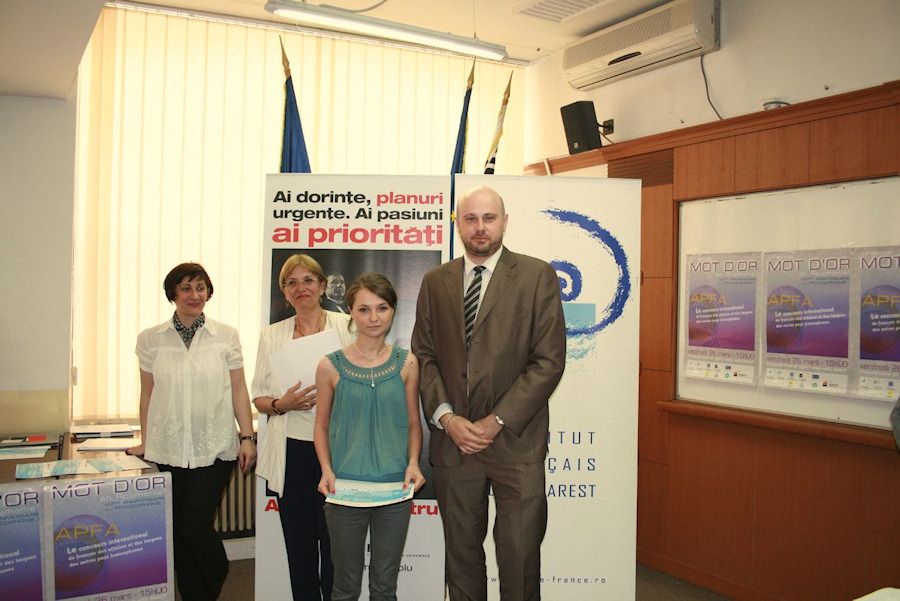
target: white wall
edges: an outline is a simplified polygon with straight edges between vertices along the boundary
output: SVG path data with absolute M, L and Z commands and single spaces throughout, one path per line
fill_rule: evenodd
M 68 422 L 68 384 L 71 290 L 75 128 L 75 99 L 61 100 L 0 96 L 0 210 L 0 281 L 3 287 L 0 329 L 0 433 L 7 433 L 65 428 Z
M 71 295 L 73 171 L 74 167 L 75 100 L 53 100 L 0 96 L 0 249 L 3 257 L 0 276 L 4 288 L 0 324 L 0 433 L 65 426 L 68 413 L 68 379 Z M 762 99 L 777 97 L 795 103 L 872 86 L 900 78 L 900 0 L 721 0 L 721 49 L 705 58 L 712 100 L 725 118 L 760 111 Z M 558 107 L 583 99 L 594 100 L 598 119 L 616 119 L 615 142 L 716 120 L 706 100 L 699 59 L 693 59 L 585 93 L 576 92 L 563 80 L 559 53 L 526 69 L 525 163 L 568 153 Z M 591 174 L 602 175 L 602 167 Z
M 900 0 L 720 0 L 721 49 L 704 57 L 711 99 L 724 119 L 761 111 L 763 100 L 776 97 L 792 104 L 865 88 L 900 79 Z M 615 119 L 616 133 L 610 137 L 614 143 L 718 120 L 708 102 L 698 57 L 587 92 L 577 92 L 563 78 L 561 52 L 526 68 L 525 161 L 529 164 L 568 153 L 559 108 L 578 100 L 593 100 L 598 120 Z

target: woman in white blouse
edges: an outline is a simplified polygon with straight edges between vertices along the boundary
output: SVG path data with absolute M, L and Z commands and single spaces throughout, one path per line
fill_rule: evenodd
M 206 318 L 203 311 L 214 290 L 205 268 L 195 263 L 183 263 L 172 269 L 163 281 L 166 298 L 176 306 L 173 318 L 140 333 L 136 347 L 140 370 L 140 395 L 141 445 L 128 449 L 128 454 L 141 455 L 172 475 L 174 565 L 181 597 L 186 601 L 216 600 L 228 571 L 228 561 L 220 538 L 213 525 L 216 508 L 237 462 L 245 474 L 256 461 L 255 439 L 239 338 L 236 329 Z
M 267 487 L 279 496 L 279 515 L 282 525 L 294 600 L 330 600 L 333 577 L 329 540 L 323 512 L 324 497 L 317 492 L 321 472 L 313 444 L 313 430 L 315 421 L 316 391 L 314 382 L 298 382 L 287 390 L 282 390 L 278 383 L 272 363 L 272 355 L 291 340 L 327 330 L 335 330 L 341 347 L 351 344 L 355 337 L 349 330 L 349 315 L 325 310 L 320 306 L 328 282 L 319 263 L 309 255 L 295 254 L 288 258 L 280 271 L 279 280 L 280 289 L 296 314 L 266 327 L 261 331 L 255 372 L 251 387 L 255 405 L 260 413 L 268 415 L 257 474 L 267 480 Z M 309 373 L 315 374 L 316 359 L 310 367 Z

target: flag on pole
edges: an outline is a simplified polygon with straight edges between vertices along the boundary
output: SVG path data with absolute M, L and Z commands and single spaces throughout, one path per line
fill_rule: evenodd
M 467 86 L 464 98 L 457 139 L 451 170 L 450 203 L 451 216 L 450 233 L 450 247 L 451 257 L 454 253 L 454 244 L 453 227 L 455 219 L 455 179 L 454 174 L 459 173 L 464 173 L 465 161 L 465 153 L 467 133 L 467 115 L 474 82 L 474 74 L 475 62 L 473 59 L 473 64 L 467 82 Z
M 503 124 L 510 94 L 511 81 L 512 77 L 511 72 L 508 84 L 504 93 L 500 109 L 498 115 L 497 125 L 485 165 L 484 174 L 494 174 L 495 168 L 496 157 L 500 139 L 503 133 Z
M 282 152 L 280 172 L 285 173 L 310 173 L 311 169 L 301 123 L 290 70 L 289 62 L 284 49 L 283 43 L 279 37 L 281 45 L 282 59 L 286 79 L 285 90 L 284 122 Z
M 464 98 L 458 133 L 451 171 L 451 175 L 457 173 L 464 173 L 465 156 L 467 132 L 467 115 L 474 82 L 474 71 L 475 63 L 473 60 L 473 65 L 467 81 L 467 86 Z M 452 183 L 451 185 L 451 199 L 452 197 Z

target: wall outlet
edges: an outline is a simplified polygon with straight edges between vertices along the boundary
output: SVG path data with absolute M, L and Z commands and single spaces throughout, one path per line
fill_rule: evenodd
M 601 125 L 601 130 L 603 134 L 614 134 L 614 119 L 609 119 L 604 121 Z

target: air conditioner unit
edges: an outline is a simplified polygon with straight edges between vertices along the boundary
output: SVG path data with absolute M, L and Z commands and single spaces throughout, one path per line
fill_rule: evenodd
M 718 0 L 676 0 L 595 33 L 566 47 L 563 53 L 563 67 L 564 75 L 569 84 L 579 90 L 590 90 L 644 72 L 716 50 L 719 46 L 718 25 Z

